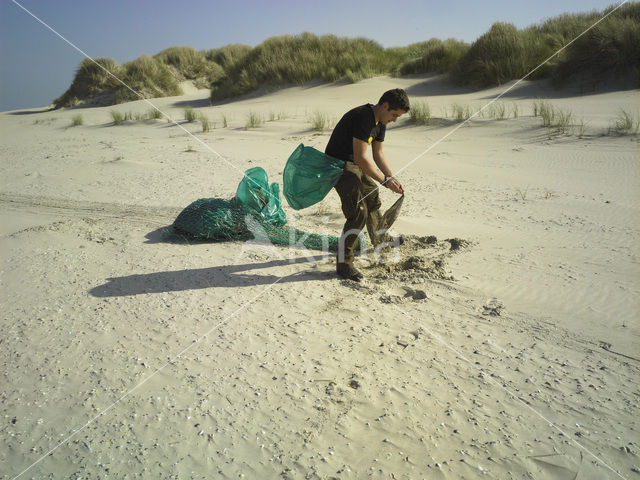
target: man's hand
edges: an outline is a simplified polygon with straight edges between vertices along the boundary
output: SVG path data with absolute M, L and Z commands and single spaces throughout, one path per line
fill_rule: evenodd
M 384 184 L 385 186 L 394 192 L 399 194 L 403 194 L 404 190 L 402 186 L 398 180 L 393 177 L 388 177 Z

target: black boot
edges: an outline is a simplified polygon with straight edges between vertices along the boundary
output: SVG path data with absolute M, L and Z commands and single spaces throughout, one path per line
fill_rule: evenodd
M 339 277 L 350 280 L 354 281 L 359 282 L 361 281 L 363 277 L 362 273 L 357 270 L 352 264 L 344 263 L 337 263 L 337 268 L 336 270 Z

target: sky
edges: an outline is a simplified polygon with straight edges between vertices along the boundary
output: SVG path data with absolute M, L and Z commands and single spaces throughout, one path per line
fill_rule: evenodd
M 153 55 L 170 46 L 190 46 L 201 51 L 239 42 L 254 47 L 270 37 L 307 31 L 318 35 L 333 34 L 342 37 L 365 37 L 377 42 L 386 48 L 406 45 L 434 38 L 455 38 L 471 43 L 498 21 L 512 23 L 520 29 L 563 13 L 598 11 L 622 1 L 605 0 L 296 0 L 0 0 L 0 111 L 47 106 L 69 87 L 83 55 L 18 6 L 16 2 L 91 57 L 110 57 L 122 64 L 144 54 Z

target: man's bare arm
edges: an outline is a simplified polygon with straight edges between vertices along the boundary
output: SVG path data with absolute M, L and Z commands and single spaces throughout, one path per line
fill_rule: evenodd
M 372 145 L 373 158 L 375 163 L 385 176 L 385 179 L 389 177 L 393 177 L 393 173 L 383 153 L 383 142 L 374 141 Z M 386 186 L 396 193 L 404 193 L 404 189 L 400 183 L 397 179 L 394 178 L 390 180 L 384 185 Z
M 353 155 L 355 164 L 359 166 L 364 173 L 380 183 L 384 182 L 386 175 L 377 168 L 373 161 L 368 158 L 367 151 L 368 144 L 362 140 L 354 137 L 353 140 Z
M 373 159 L 375 163 L 385 176 L 386 177 L 393 176 L 392 171 L 383 153 L 382 142 L 374 141 L 372 144 Z

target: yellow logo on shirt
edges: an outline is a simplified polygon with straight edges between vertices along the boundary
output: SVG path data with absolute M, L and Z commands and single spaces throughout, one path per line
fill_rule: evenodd
M 368 144 L 371 144 L 373 140 L 373 138 L 371 135 L 368 139 Z

